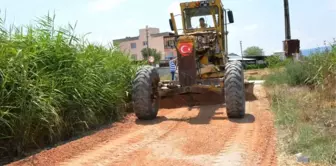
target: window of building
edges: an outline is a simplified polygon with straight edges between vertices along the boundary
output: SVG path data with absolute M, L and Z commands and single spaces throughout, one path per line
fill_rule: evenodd
M 131 47 L 132 49 L 136 48 L 136 43 L 131 43 Z
M 175 48 L 175 43 L 174 39 L 176 38 L 170 37 L 166 37 L 168 38 L 164 38 L 164 47 L 167 49 L 171 49 Z
M 147 46 L 148 42 L 147 41 L 143 41 L 143 46 Z

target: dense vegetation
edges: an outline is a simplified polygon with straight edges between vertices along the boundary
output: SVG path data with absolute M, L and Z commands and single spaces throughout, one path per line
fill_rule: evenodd
M 54 17 L 47 16 L 39 19 L 35 25 L 5 28 L 4 22 L 0 19 L 0 72 L 1 76 L 0 103 L 0 158 L 7 156 L 13 157 L 22 155 L 28 149 L 34 149 L 55 143 L 97 126 L 122 118 L 125 113 L 125 106 L 130 97 L 129 93 L 131 81 L 135 73 L 137 66 L 133 64 L 129 57 L 125 55 L 115 48 L 108 48 L 98 45 L 91 44 L 82 37 L 75 34 L 73 25 L 58 28 L 54 26 Z
M 162 56 L 163 56 L 161 52 L 153 48 L 143 48 L 141 51 L 141 53 L 143 57 L 144 60 L 148 60 L 150 54 L 150 56 L 153 56 L 154 58 L 154 63 L 157 64 L 160 62 Z M 149 55 L 148 54 L 149 52 Z
M 257 46 L 249 46 L 251 47 L 247 47 L 244 51 L 244 56 L 263 56 L 264 54 L 264 50 L 261 48 Z
M 315 162 L 329 164 L 336 164 L 336 86 L 336 48 L 334 45 L 331 51 L 321 52 L 308 57 L 302 58 L 299 62 L 285 61 L 277 61 L 277 58 L 273 58 L 270 65 L 273 69 L 274 73 L 267 77 L 266 84 L 272 98 L 272 109 L 275 113 L 276 117 L 276 123 L 279 129 L 278 132 L 281 141 L 280 146 L 290 154 L 301 153 L 310 157 Z

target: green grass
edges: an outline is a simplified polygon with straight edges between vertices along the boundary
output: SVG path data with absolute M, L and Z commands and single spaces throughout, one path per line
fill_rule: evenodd
M 289 59 L 283 60 L 282 61 L 279 55 L 274 55 L 267 57 L 265 60 L 267 64 L 267 67 L 270 68 L 279 68 L 284 66 L 289 63 L 290 63 L 290 60 Z
M 285 70 L 282 72 L 276 72 L 268 78 L 268 83 L 273 85 L 276 84 L 281 84 L 286 83 L 293 86 L 300 85 L 305 85 L 319 87 L 323 87 L 328 82 L 335 78 L 336 74 L 336 46 L 334 46 L 332 51 L 328 53 L 318 53 L 314 55 L 308 57 L 304 57 L 300 62 L 296 62 L 288 61 L 284 63 Z
M 124 54 L 116 48 L 109 48 L 89 43 L 84 37 L 74 33 L 75 26 L 70 25 L 58 28 L 54 26 L 54 17 L 48 15 L 38 19 L 34 25 L 5 28 L 5 23 L 0 18 L 0 72 L 1 76 L 0 99 L 0 158 L 9 155 L 13 157 L 20 156 L 28 149 L 34 149 L 55 143 L 73 136 L 97 126 L 121 119 L 125 114 L 125 105 L 130 99 L 129 93 L 132 79 L 136 71 L 137 66 Z
M 246 70 L 257 69 L 263 69 L 267 67 L 267 65 L 265 64 L 247 64 L 246 66 Z
M 320 92 L 312 91 L 307 88 L 292 88 L 282 85 L 274 87 L 268 89 L 272 98 L 272 111 L 274 111 L 276 119 L 275 122 L 278 128 L 286 133 L 285 137 L 281 136 L 280 144 L 284 144 L 285 148 L 284 149 L 290 154 L 302 153 L 309 156 L 312 161 L 329 164 L 336 164 L 336 135 L 335 128 L 325 126 L 325 122 L 329 121 L 333 116 L 331 115 L 336 115 L 336 109 L 329 109 L 323 108 L 323 102 L 321 102 L 321 97 Z
M 260 75 L 256 75 L 254 76 L 250 76 L 249 75 L 248 80 L 262 80 L 267 76 Z
M 280 136 L 279 144 L 284 146 L 286 152 L 293 155 L 300 152 L 308 155 L 313 162 L 328 164 L 336 164 L 336 125 L 336 118 L 336 110 L 335 105 L 327 104 L 335 102 L 336 72 L 336 47 L 330 53 L 319 53 L 310 57 L 305 58 L 299 62 L 286 62 L 284 70 L 275 70 L 271 75 L 267 76 L 265 84 L 272 99 L 272 109 L 275 114 L 275 122 L 280 132 L 285 134 Z M 333 125 L 325 125 L 329 122 Z

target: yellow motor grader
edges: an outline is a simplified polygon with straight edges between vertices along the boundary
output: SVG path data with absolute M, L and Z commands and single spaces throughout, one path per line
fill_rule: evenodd
M 138 119 L 149 120 L 156 118 L 160 105 L 160 99 L 180 95 L 204 94 L 208 91 L 218 92 L 222 97 L 225 102 L 228 118 L 243 118 L 245 114 L 245 91 L 253 87 L 252 83 L 245 82 L 242 63 L 238 61 L 229 61 L 228 56 L 227 23 L 227 17 L 230 24 L 234 22 L 233 14 L 231 10 L 225 10 L 220 0 L 203 0 L 180 3 L 183 30 L 182 34 L 178 34 L 174 14 L 170 12 L 170 17 L 169 22 L 171 30 L 175 33 L 174 37 L 175 47 L 177 51 L 178 81 L 161 81 L 157 69 L 151 66 L 144 66 L 140 67 L 136 74 L 133 84 L 132 95 L 133 109 Z M 200 25 L 200 21 L 205 23 Z

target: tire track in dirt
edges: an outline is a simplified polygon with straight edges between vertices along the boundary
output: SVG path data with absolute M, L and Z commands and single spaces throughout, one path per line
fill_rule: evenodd
M 232 165 L 261 166 L 270 166 L 277 165 L 276 149 L 275 130 L 273 124 L 273 119 L 272 114 L 269 110 L 269 102 L 268 102 L 265 90 L 260 85 L 256 85 L 254 89 L 254 94 L 256 94 L 257 100 L 247 103 L 247 118 L 240 120 L 235 120 L 239 132 L 234 135 L 232 135 L 226 145 L 227 145 L 218 156 L 218 157 L 215 161 L 214 165 Z M 244 122 L 252 121 L 254 122 L 250 124 Z
M 256 131 L 253 137 L 258 139 L 253 139 L 253 142 L 249 145 L 248 151 L 255 153 L 249 156 L 249 158 L 245 161 L 249 161 L 249 163 L 245 163 L 246 165 L 251 163 L 255 163 L 255 165 L 268 166 L 277 165 L 276 142 L 276 131 L 273 124 L 273 116 L 270 110 L 270 104 L 267 98 L 266 92 L 264 88 L 256 88 L 255 90 L 258 95 L 258 102 L 255 107 L 260 111 L 255 112 L 256 117 L 261 117 L 256 120 Z
M 129 154 L 137 150 L 144 148 L 148 145 L 154 142 L 154 141 L 163 137 L 173 130 L 181 122 L 175 121 L 169 121 L 166 123 L 155 124 L 150 126 L 145 126 L 137 131 L 133 133 L 128 134 L 125 136 L 118 139 L 102 145 L 89 152 L 86 152 L 72 159 L 61 164 L 62 165 L 76 166 L 77 165 L 89 165 L 93 163 L 100 165 L 106 165 L 117 162 L 122 159 Z M 166 115 L 167 118 L 181 117 L 188 112 L 186 112 L 186 108 L 183 108 L 170 113 L 170 114 Z M 160 129 L 159 125 L 165 128 L 165 130 Z
M 210 165 L 221 148 L 221 147 L 230 135 L 226 133 L 233 133 L 237 130 L 234 124 L 221 120 L 225 117 L 223 114 L 225 110 L 218 105 L 216 106 L 204 106 L 211 111 L 203 113 L 206 110 L 200 110 L 197 108 L 190 110 L 186 115 L 187 120 L 184 121 L 177 126 L 174 131 L 156 140 L 145 148 L 134 152 L 119 162 L 113 164 L 120 166 L 127 166 L 135 163 L 140 166 L 151 165 L 151 166 L 162 165 Z M 217 115 L 213 116 L 212 115 L 215 111 Z M 208 130 L 204 130 L 205 127 L 210 129 Z M 200 131 L 203 133 L 194 134 Z M 219 121 L 215 119 L 219 117 Z M 215 132 L 219 130 L 221 132 Z M 213 144 L 210 142 L 216 142 Z M 135 161 L 130 159 L 135 159 Z M 220 141 L 216 140 L 220 139 Z
M 53 165 L 58 166 L 59 164 L 77 157 L 80 157 L 81 154 L 91 151 L 108 143 L 112 141 L 120 139 L 128 135 L 140 130 L 145 126 L 141 125 L 138 125 L 136 118 L 134 114 L 130 114 L 124 121 L 115 123 L 110 127 L 103 129 L 98 132 L 76 140 L 70 142 L 48 150 L 45 150 L 37 154 L 33 155 L 21 160 L 9 164 L 7 165 L 16 166 L 24 165 L 31 166 L 41 165 L 43 166 L 48 165 Z M 170 116 L 176 112 L 170 110 L 164 109 L 160 111 L 160 116 Z M 130 143 L 135 143 L 142 139 L 143 136 L 139 135 L 137 137 L 130 140 Z
M 78 151 L 72 146 L 73 142 L 56 148 L 52 151 L 47 152 L 48 156 L 44 154 L 35 156 L 38 158 L 45 158 L 35 165 L 69 165 L 73 166 L 82 165 L 107 165 L 128 166 L 132 165 L 143 166 L 162 166 L 171 165 L 186 166 L 233 165 L 243 165 L 252 166 L 256 165 L 267 166 L 277 165 L 276 161 L 275 140 L 275 131 L 273 125 L 272 113 L 268 111 L 269 105 L 264 91 L 262 87 L 257 85 L 253 90 L 257 98 L 246 103 L 247 109 L 245 119 L 235 120 L 226 118 L 226 109 L 221 105 L 214 105 L 195 107 L 191 109 L 186 108 L 172 109 L 164 109 L 160 110 L 158 119 L 151 121 L 141 121 L 135 120 L 128 122 L 135 124 L 127 126 L 132 129 L 126 130 L 116 137 L 109 134 L 101 135 L 108 138 L 103 138 L 104 142 L 97 144 L 93 144 L 86 150 Z M 68 154 L 74 152 L 71 156 L 69 155 L 61 159 L 55 158 L 63 153 Z M 120 126 L 103 132 L 117 131 Z M 22 162 L 16 165 L 30 165 Z M 94 140 L 101 140 L 96 138 L 94 135 Z M 70 148 L 65 150 L 64 146 Z
M 249 142 L 250 141 L 252 137 L 255 126 L 254 123 L 250 124 L 248 124 L 254 121 L 254 117 L 247 113 L 249 113 L 251 109 L 251 103 L 247 101 L 246 106 L 247 118 L 245 118 L 241 120 L 234 120 L 235 127 L 238 132 L 235 132 L 226 143 L 223 149 L 217 156 L 213 164 L 215 166 L 224 166 L 222 165 L 238 166 L 242 165 L 242 162 L 246 159 L 247 155 L 246 147 L 247 149 Z

